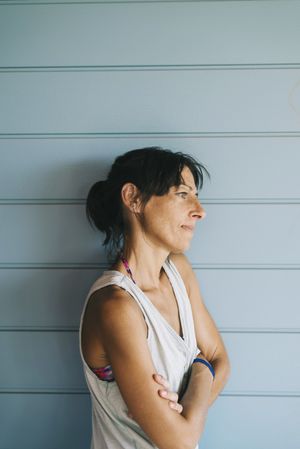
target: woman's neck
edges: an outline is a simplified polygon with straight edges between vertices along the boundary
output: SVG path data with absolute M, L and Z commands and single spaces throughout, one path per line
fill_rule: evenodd
M 170 253 L 164 250 L 158 248 L 142 247 L 129 247 L 128 245 L 123 247 L 118 259 L 112 268 L 125 274 L 130 276 L 126 267 L 126 263 L 122 262 L 121 258 L 121 254 L 127 262 L 133 278 L 136 284 L 143 290 L 160 289 L 161 277 L 163 273 L 162 266 Z

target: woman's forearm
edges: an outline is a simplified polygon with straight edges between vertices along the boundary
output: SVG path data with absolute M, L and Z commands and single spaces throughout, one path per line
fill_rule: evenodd
M 179 402 L 183 406 L 183 410 L 181 414 L 186 420 L 189 425 L 189 433 L 191 440 L 190 447 L 194 448 L 197 444 L 203 433 L 208 410 L 226 384 L 230 371 L 229 362 L 226 357 L 215 359 L 212 363 L 215 373 L 215 378 L 213 379 L 210 371 L 205 365 L 198 363 L 194 363 L 191 368 L 191 372 L 187 387 Z
M 213 382 L 213 378 L 211 373 L 205 365 L 198 363 L 194 363 L 191 368 L 191 373 L 187 388 L 179 403 L 183 406 L 183 410 L 181 414 L 186 420 L 189 426 L 189 433 L 190 443 L 189 447 L 193 448 L 197 445 L 203 431 L 209 406 Z
M 209 406 L 210 407 L 216 399 L 225 386 L 228 380 L 230 373 L 230 366 L 227 357 L 221 357 L 223 358 L 218 358 L 211 362 L 210 362 L 213 366 L 215 372 L 215 376 L 212 388 L 210 393 Z

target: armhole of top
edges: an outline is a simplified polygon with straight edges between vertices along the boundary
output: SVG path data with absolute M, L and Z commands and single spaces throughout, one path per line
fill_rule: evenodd
M 121 285 L 117 283 L 108 283 L 98 288 L 97 288 L 90 293 L 87 298 L 85 304 L 80 321 L 79 332 L 79 342 L 80 354 L 84 365 L 88 368 L 89 372 L 91 372 L 94 378 L 99 379 L 92 369 L 88 364 L 83 354 L 82 345 L 82 334 L 83 322 L 86 312 L 88 306 L 91 298 L 94 293 L 108 286 L 114 285 L 118 287 L 127 292 L 136 303 L 138 302 L 130 292 L 130 291 Z M 139 305 L 138 305 L 143 317 L 146 324 L 147 331 L 146 340 L 148 341 L 150 340 L 151 332 L 151 327 L 148 319 Z

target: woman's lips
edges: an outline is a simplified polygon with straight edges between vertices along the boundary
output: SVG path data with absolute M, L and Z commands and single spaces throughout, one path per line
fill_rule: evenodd
M 184 225 L 180 226 L 187 230 L 191 232 L 194 232 L 194 227 L 192 226 Z

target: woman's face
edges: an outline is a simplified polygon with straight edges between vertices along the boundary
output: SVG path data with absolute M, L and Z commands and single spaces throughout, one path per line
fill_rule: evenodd
M 167 251 L 175 253 L 184 251 L 189 247 L 197 221 L 205 217 L 206 213 L 200 203 L 197 197 L 197 192 L 192 173 L 188 167 L 184 167 L 181 174 L 183 179 L 183 184 L 178 187 L 172 186 L 168 193 L 162 196 L 152 196 L 146 205 L 144 211 L 144 229 L 148 239 L 158 245 L 167 249 Z

